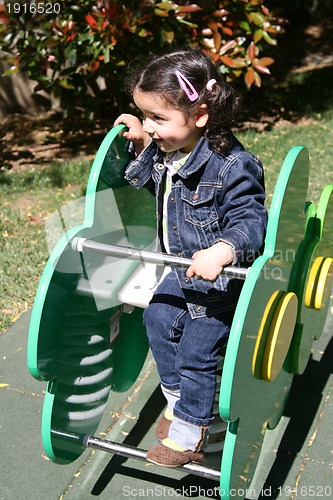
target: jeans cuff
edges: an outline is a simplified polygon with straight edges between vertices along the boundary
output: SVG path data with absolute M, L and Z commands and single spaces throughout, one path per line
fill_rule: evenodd
M 207 426 L 199 426 L 193 425 L 185 421 L 174 416 L 174 417 L 170 426 L 168 437 L 174 441 L 178 444 L 189 450 L 194 451 L 198 451 L 202 450 L 205 446 L 207 437 Z
M 191 425 L 199 427 L 203 426 L 207 427 L 211 425 L 214 419 L 214 417 L 201 418 L 197 418 L 190 415 L 184 413 L 176 407 L 175 407 L 173 412 L 176 417 L 182 420 Z

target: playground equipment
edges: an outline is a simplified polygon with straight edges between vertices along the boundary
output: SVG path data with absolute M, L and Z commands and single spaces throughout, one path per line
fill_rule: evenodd
M 111 130 L 98 150 L 88 182 L 83 219 L 78 225 L 75 212 L 82 210 L 82 203 L 65 207 L 47 222 L 50 256 L 40 281 L 32 313 L 28 341 L 28 368 L 36 379 L 47 382 L 42 418 L 42 439 L 47 456 L 56 463 L 67 464 L 77 459 L 87 447 L 145 460 L 145 451 L 94 437 L 107 401 L 114 391 L 126 391 L 135 382 L 146 358 L 148 347 L 141 316 L 166 266 L 190 266 L 191 260 L 158 253 L 156 243 L 154 198 L 143 189 L 137 191 L 124 181 L 123 172 L 129 160 L 128 143 L 123 137 L 125 126 L 119 125 Z M 249 487 L 257 465 L 266 429 L 273 429 L 280 420 L 294 375 L 303 373 L 309 359 L 313 343 L 320 337 L 328 311 L 329 298 L 333 281 L 333 238 L 331 229 L 333 220 L 333 185 L 325 186 L 317 206 L 307 200 L 309 161 L 306 147 L 294 147 L 288 154 L 281 168 L 271 203 L 264 251 L 249 268 L 227 267 L 223 272 L 233 278 L 245 280 L 237 306 L 225 355 L 219 394 L 219 415 L 227 424 L 219 470 L 191 463 L 181 467 L 187 472 L 219 480 L 224 499 L 229 497 L 230 490 L 244 491 Z

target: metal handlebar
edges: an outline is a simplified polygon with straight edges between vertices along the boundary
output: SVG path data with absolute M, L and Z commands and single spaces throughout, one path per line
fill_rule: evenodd
M 138 261 L 156 264 L 161 264 L 165 266 L 188 268 L 193 263 L 192 259 L 156 252 L 149 251 L 117 245 L 104 244 L 83 238 L 75 237 L 71 243 L 72 249 L 79 252 L 91 251 L 114 257 L 120 257 Z M 227 266 L 223 268 L 221 275 L 228 277 L 245 280 L 249 271 L 249 268 L 242 268 L 234 266 Z

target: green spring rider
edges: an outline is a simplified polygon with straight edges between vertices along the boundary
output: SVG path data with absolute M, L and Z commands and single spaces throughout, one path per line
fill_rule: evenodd
M 143 460 L 147 452 L 119 443 L 103 440 L 94 436 L 112 392 L 126 392 L 136 381 L 147 355 L 148 345 L 142 321 L 142 314 L 166 266 L 190 266 L 190 260 L 157 252 L 154 198 L 145 190 L 135 190 L 123 180 L 123 172 L 129 160 L 128 143 L 123 136 L 125 125 L 118 125 L 109 132 L 100 146 L 91 170 L 85 199 L 67 205 L 48 219 L 46 230 L 51 254 L 40 281 L 32 312 L 28 341 L 28 368 L 33 377 L 47 383 L 42 416 L 42 438 L 46 455 L 57 464 L 68 464 L 74 461 L 89 447 Z M 231 498 L 231 491 L 240 493 L 250 487 L 258 462 L 266 430 L 275 428 L 282 415 L 294 375 L 304 373 L 314 342 L 320 337 L 327 315 L 333 280 L 333 184 L 324 187 L 317 206 L 307 200 L 309 169 L 308 151 L 303 147 L 293 147 L 284 160 L 271 202 L 264 252 L 248 270 L 229 266 L 222 271 L 233 278 L 245 280 L 236 310 L 225 355 L 218 399 L 218 419 L 226 422 L 225 441 L 219 449 L 217 467 L 193 464 L 177 467 L 187 472 L 219 480 L 223 499 Z

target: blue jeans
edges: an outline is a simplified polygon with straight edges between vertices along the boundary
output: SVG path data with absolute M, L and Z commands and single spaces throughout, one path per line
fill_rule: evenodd
M 209 426 L 213 419 L 213 406 L 216 388 L 216 370 L 220 351 L 227 341 L 237 300 L 238 294 L 231 294 L 230 308 L 223 307 L 223 311 L 202 317 L 192 319 L 187 308 L 188 298 L 180 286 L 175 272 L 171 271 L 158 287 L 148 307 L 144 312 L 144 321 L 151 349 L 156 363 L 162 386 L 172 391 L 180 391 L 180 397 L 176 402 L 173 410 L 174 416 L 192 425 L 203 427 Z M 212 307 L 213 312 L 219 307 Z M 204 304 L 204 298 L 200 301 Z

